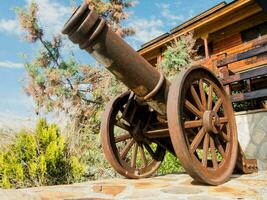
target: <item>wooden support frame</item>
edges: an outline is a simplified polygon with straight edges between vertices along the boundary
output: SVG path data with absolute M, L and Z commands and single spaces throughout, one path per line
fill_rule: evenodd
M 229 74 L 228 66 L 229 64 L 243 60 L 261 55 L 267 53 L 267 43 L 265 37 L 264 40 L 257 42 L 257 45 L 253 46 L 256 47 L 247 51 L 228 56 L 215 62 L 215 66 L 219 68 L 219 74 L 221 81 L 225 87 L 227 93 L 232 96 L 231 97 L 232 102 L 237 102 L 256 99 L 261 98 L 267 97 L 267 88 L 252 91 L 251 80 L 256 77 L 260 77 L 267 76 L 267 65 L 264 65 L 254 69 L 244 72 L 238 74 L 230 75 Z M 231 91 L 230 89 L 231 83 L 242 81 L 243 81 L 245 80 L 248 86 L 248 92 L 231 95 Z
M 265 89 L 263 89 L 250 92 L 243 93 L 232 95 L 231 100 L 232 98 L 232 102 L 238 102 L 248 100 L 260 98 L 262 97 L 266 97 L 267 95 L 267 88 Z
M 204 41 L 205 53 L 205 57 L 208 58 L 209 58 L 209 51 L 208 42 L 208 38 L 206 37 L 205 36 Z
M 216 61 L 216 64 L 214 64 L 218 67 L 221 67 L 238 61 L 250 58 L 256 56 L 261 55 L 259 54 L 267 53 L 267 44 L 264 45 L 264 46 L 252 49 L 245 52 L 244 52 L 229 56 L 223 59 Z
M 267 5 L 266 0 L 254 0 L 263 8 L 264 12 L 266 12 L 267 14 Z
M 255 77 L 267 75 L 267 64 L 256 69 L 250 70 L 249 71 L 237 74 L 231 75 L 227 77 L 222 77 L 221 80 L 224 85 L 230 84 L 231 83 L 240 81 L 248 79 Z

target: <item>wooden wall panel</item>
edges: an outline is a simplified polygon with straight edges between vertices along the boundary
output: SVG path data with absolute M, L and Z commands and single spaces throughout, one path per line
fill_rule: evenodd
M 267 54 L 263 54 L 256 57 L 251 58 L 237 62 L 234 63 L 229 65 L 228 68 L 230 70 L 235 73 L 241 72 L 244 71 L 257 67 L 261 65 L 263 65 L 267 64 Z
M 222 52 L 228 49 L 232 48 L 241 44 L 242 44 L 242 41 L 241 36 L 239 33 L 218 41 L 214 41 L 213 46 L 213 53 L 216 54 L 220 52 Z

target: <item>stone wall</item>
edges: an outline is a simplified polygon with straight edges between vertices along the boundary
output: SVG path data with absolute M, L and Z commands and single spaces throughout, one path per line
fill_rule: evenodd
M 252 158 L 257 159 L 258 166 L 259 170 L 267 170 L 267 110 L 260 110 L 256 111 L 240 112 L 236 113 L 236 121 L 238 132 L 239 141 L 242 148 L 247 158 Z

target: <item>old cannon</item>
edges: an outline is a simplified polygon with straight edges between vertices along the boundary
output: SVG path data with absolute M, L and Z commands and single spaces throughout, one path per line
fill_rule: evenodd
M 104 19 L 100 18 L 96 12 L 92 10 L 84 2 L 75 12 L 65 25 L 62 32 L 67 35 L 72 42 L 78 44 L 80 48 L 85 50 L 103 65 L 131 90 L 119 96 L 109 103 L 104 113 L 101 128 L 101 138 L 103 150 L 106 158 L 116 171 L 127 178 L 142 178 L 151 176 L 159 167 L 164 158 L 166 150 L 177 156 L 185 169 L 194 179 L 206 184 L 217 185 L 226 181 L 233 172 L 237 157 L 238 142 L 234 114 L 230 100 L 220 82 L 212 72 L 206 68 L 201 66 L 189 67 L 179 73 L 175 80 L 171 83 L 132 48 L 107 25 Z

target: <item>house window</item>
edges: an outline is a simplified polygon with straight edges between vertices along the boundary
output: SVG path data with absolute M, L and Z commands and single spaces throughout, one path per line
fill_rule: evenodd
M 242 40 L 243 42 L 247 42 L 251 40 L 255 39 L 259 37 L 267 34 L 267 22 L 266 21 L 265 23 L 258 25 L 246 30 L 241 32 Z

